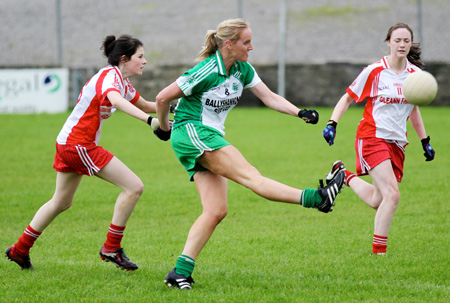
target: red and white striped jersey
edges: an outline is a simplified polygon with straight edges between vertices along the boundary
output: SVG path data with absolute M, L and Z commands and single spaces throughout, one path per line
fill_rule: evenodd
M 347 93 L 358 103 L 367 100 L 362 118 L 358 126 L 356 138 L 360 139 L 374 137 L 389 140 L 395 140 L 404 144 L 408 143 L 406 132 L 406 122 L 412 112 L 414 105 L 408 103 L 403 94 L 402 87 L 404 81 L 409 74 L 420 70 L 419 68 L 408 61 L 405 70 L 399 75 L 389 68 L 387 56 L 379 61 L 367 66 L 347 89 Z
M 99 70 L 99 72 L 90 79 L 83 88 L 80 94 L 76 105 L 57 137 L 57 143 L 63 145 L 86 145 L 93 144 L 97 145 L 100 139 L 100 135 L 103 121 L 111 116 L 116 109 L 112 105 L 107 98 L 107 94 L 112 91 L 116 91 L 127 100 L 134 104 L 138 100 L 140 96 L 128 79 L 123 79 L 121 72 L 117 66 L 108 66 Z

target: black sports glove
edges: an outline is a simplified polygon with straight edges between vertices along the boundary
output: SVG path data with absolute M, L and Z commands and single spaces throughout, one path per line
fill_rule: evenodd
M 425 151 L 424 155 L 426 159 L 426 161 L 431 161 L 433 160 L 435 156 L 435 152 L 434 150 L 429 143 L 430 142 L 430 138 L 429 136 L 426 138 L 421 140 L 422 146 L 424 151 Z
M 159 126 L 155 131 L 154 129 L 154 134 L 161 140 L 166 141 L 170 139 L 171 134 L 171 130 L 167 131 L 162 130 Z
M 298 112 L 298 117 L 304 120 L 306 123 L 317 124 L 319 120 L 319 115 L 317 111 L 313 109 L 314 110 L 312 110 L 303 109 Z
M 171 105 L 170 106 L 169 111 L 170 113 L 174 113 L 176 108 L 177 108 L 178 104 L 179 103 Z
M 334 143 L 334 140 L 336 136 L 336 134 L 337 122 L 333 120 L 329 120 L 326 127 L 325 128 L 322 133 L 324 138 L 331 147 Z

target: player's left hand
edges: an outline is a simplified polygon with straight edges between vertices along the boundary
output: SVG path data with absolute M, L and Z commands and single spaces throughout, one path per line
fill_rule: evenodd
M 303 109 L 298 112 L 298 117 L 304 120 L 306 123 L 317 124 L 319 120 L 319 115 L 317 111 L 313 109 L 314 110 L 312 110 Z
M 429 136 L 426 138 L 421 140 L 422 146 L 424 151 L 425 151 L 424 155 L 426 159 L 426 161 L 431 161 L 434 159 L 435 155 L 435 151 L 431 146 L 429 142 L 430 142 L 430 138 Z
M 329 145 L 330 146 L 331 146 L 335 143 L 334 142 L 336 135 L 337 122 L 331 120 L 330 119 L 322 133 L 324 138 Z
M 156 118 L 150 115 L 148 118 L 147 123 L 153 130 L 155 130 L 159 127 L 160 123 L 159 125 L 159 120 Z

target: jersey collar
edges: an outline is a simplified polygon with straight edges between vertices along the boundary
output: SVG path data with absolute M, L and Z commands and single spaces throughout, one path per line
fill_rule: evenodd
M 386 69 L 390 69 L 390 67 L 388 61 L 388 57 L 390 56 L 384 56 L 382 60 L 383 67 Z M 404 71 L 402 72 L 409 71 L 411 70 L 412 62 L 411 64 L 407 58 L 406 59 L 406 66 Z
M 217 64 L 219 74 L 226 76 L 226 71 L 225 66 L 223 62 L 223 59 L 219 51 L 220 50 L 217 50 L 214 56 Z
M 384 56 L 382 60 L 383 67 L 386 69 L 387 68 L 389 68 L 388 60 L 388 56 Z

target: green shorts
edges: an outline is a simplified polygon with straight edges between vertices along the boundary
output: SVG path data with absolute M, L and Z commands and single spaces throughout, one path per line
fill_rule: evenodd
M 172 130 L 170 141 L 175 154 L 188 173 L 191 181 L 193 181 L 193 177 L 196 172 L 206 170 L 206 169 L 199 164 L 197 162 L 200 156 L 206 151 L 212 151 L 231 144 L 226 141 L 221 133 L 217 130 L 213 128 L 199 124 L 187 123 L 188 124 L 181 125 Z

